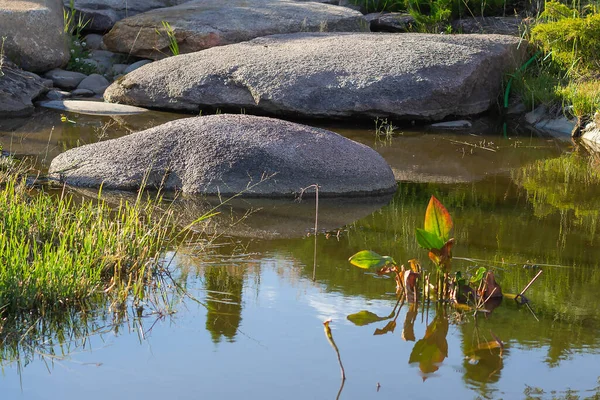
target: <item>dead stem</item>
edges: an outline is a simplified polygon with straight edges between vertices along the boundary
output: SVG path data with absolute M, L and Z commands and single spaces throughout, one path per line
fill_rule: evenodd
M 323 322 L 325 334 L 328 341 L 335 351 L 337 356 L 338 362 L 340 367 L 342 383 L 340 390 L 338 394 L 338 398 L 341 391 L 342 387 L 343 389 L 344 382 L 346 378 L 345 371 L 341 359 L 340 353 L 338 348 L 333 338 L 331 330 L 329 326 L 331 319 L 329 319 Z

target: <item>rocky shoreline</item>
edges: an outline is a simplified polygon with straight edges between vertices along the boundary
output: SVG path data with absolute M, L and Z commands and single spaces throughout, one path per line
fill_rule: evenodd
M 404 33 L 414 22 L 408 14 L 388 13 L 364 14 L 345 1 L 235 0 L 225 2 L 218 0 L 129 0 L 125 8 L 120 0 L 74 0 L 74 9 L 67 8 L 70 0 L 0 0 L 0 37 L 4 37 L 0 65 L 0 117 L 31 115 L 34 101 L 85 98 L 152 109 L 180 111 L 196 114 L 215 109 L 287 118 L 364 119 L 387 118 L 398 120 L 433 122 L 470 118 L 495 107 L 506 75 L 512 73 L 525 61 L 527 46 L 518 36 L 519 18 L 460 20 L 460 30 L 474 34 L 450 35 Z M 553 122 L 542 109 L 528 114 L 526 121 L 534 128 L 568 138 L 576 123 L 563 117 Z M 71 15 L 83 25 L 75 37 L 63 28 L 65 15 Z M 524 107 L 512 103 L 518 119 L 525 115 Z M 452 129 L 468 126 L 468 121 L 459 123 L 447 125 Z M 369 191 L 359 187 L 356 192 Z

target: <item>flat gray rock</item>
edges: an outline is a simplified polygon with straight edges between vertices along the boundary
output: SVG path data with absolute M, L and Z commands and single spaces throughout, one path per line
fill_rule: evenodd
M 313 2 L 301 2 L 286 0 L 197 0 L 173 7 L 154 10 L 119 21 L 103 39 L 107 48 L 113 51 L 153 59 L 161 59 L 172 55 L 169 46 L 169 40 L 162 23 L 169 22 L 179 46 L 180 53 L 189 53 L 213 47 L 246 41 L 267 35 L 284 33 L 325 31 L 348 32 L 369 31 L 368 24 L 361 13 L 342 7 Z
M 64 25 L 62 0 L 0 0 L 0 38 L 5 37 L 3 53 L 23 69 L 34 72 L 43 72 L 66 65 L 69 59 L 68 39 L 63 30 Z
M 368 14 L 364 17 L 370 22 L 370 29 L 374 32 L 407 32 L 414 29 L 416 26 L 416 21 L 412 15 L 405 13 L 399 13 L 396 12 L 392 13 L 376 13 Z
M 92 97 L 96 94 L 92 91 L 87 89 L 76 89 L 72 91 L 71 94 L 74 97 Z
M 396 183 L 391 169 L 379 154 L 370 148 L 329 131 L 280 120 L 257 116 L 224 114 L 177 120 L 117 139 L 87 145 L 66 151 L 52 160 L 49 175 L 61 183 L 81 187 L 102 187 L 109 189 L 137 190 L 146 176 L 149 187 L 163 186 L 166 190 L 179 190 L 190 193 L 232 195 L 242 193 L 249 196 L 276 197 L 299 195 L 301 189 L 319 183 L 321 196 L 356 196 L 395 192 Z
M 314 118 L 381 117 L 429 120 L 439 120 L 449 115 L 464 116 L 481 113 L 497 102 L 505 72 L 513 72 L 521 63 L 526 47 L 518 38 L 498 35 L 458 35 L 355 33 L 300 33 L 272 36 L 166 59 L 147 65 L 115 81 L 104 94 L 106 101 L 163 109 L 178 110 L 197 113 L 204 107 L 239 111 L 241 107 L 251 112 Z
M 140 60 L 126 67 L 121 73 L 123 74 L 127 74 L 143 66 L 152 62 L 151 60 Z
M 51 90 L 47 93 L 46 94 L 46 98 L 50 100 L 59 100 L 71 97 L 72 94 L 70 92 L 57 90 Z
M 75 89 L 83 79 L 84 79 L 88 76 L 79 72 L 63 70 L 64 69 L 54 69 L 45 73 L 44 77 L 51 79 L 54 85 L 59 88 L 69 90 Z
M 103 94 L 105 90 L 110 84 L 108 80 L 104 76 L 97 74 L 92 74 L 87 77 L 81 81 L 77 87 L 77 89 L 82 89 L 89 90 L 97 94 Z
M 9 61 L 4 57 L 0 57 L 0 117 L 10 117 L 27 116 L 33 113 L 34 109 L 32 100 L 48 90 L 43 79 L 36 74 L 24 71 L 19 68 L 13 63 Z
M 112 104 L 96 101 L 66 100 L 55 100 L 49 101 L 40 102 L 40 106 L 47 108 L 90 115 L 129 115 L 147 112 L 148 110 L 143 108 L 117 104 Z M 72 93 L 75 94 L 76 90 Z

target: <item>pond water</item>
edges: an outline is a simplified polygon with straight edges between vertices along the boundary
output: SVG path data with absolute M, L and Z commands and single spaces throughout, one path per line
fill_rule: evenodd
M 187 287 L 190 297 L 170 296 L 168 312 L 107 311 L 103 305 L 89 315 L 69 315 L 44 325 L 31 320 L 30 326 L 45 333 L 33 340 L 3 338 L 1 384 L 5 398 L 41 399 L 170 398 L 328 399 L 467 398 L 600 398 L 600 285 L 597 186 L 564 186 L 564 180 L 549 181 L 521 168 L 538 160 L 558 158 L 571 147 L 567 144 L 533 136 L 474 135 L 430 132 L 404 132 L 388 140 L 376 139 L 372 130 L 333 126 L 332 130 L 372 146 L 384 156 L 401 182 L 394 197 L 352 200 L 321 199 L 319 217 L 320 235 L 307 236 L 314 224 L 314 197 L 297 202 L 238 199 L 222 209 L 222 213 L 204 227 L 210 246 L 188 246 L 166 255 L 176 280 Z M 422 225 L 428 198 L 434 193 L 454 216 L 455 228 L 454 269 L 471 270 L 478 266 L 493 267 L 505 293 L 518 293 L 541 268 L 544 272 L 527 292 L 530 308 L 505 299 L 491 314 L 477 316 L 432 304 L 415 307 L 396 301 L 394 280 L 372 275 L 349 264 L 348 256 L 367 248 L 403 261 L 418 257 L 425 268 L 430 268 L 426 253 L 417 246 L 413 231 Z M 69 116 L 77 123 L 60 123 L 60 113 L 41 110 L 34 118 L 0 122 L 0 142 L 7 151 L 35 156 L 43 169 L 55 155 L 71 147 L 145 128 L 180 116 L 159 113 L 116 120 L 89 116 Z M 192 220 L 213 204 L 215 200 L 187 197 L 176 201 L 183 217 Z M 323 321 L 329 319 L 347 378 L 342 388 L 337 355 L 324 334 Z M 485 345 L 496 337 L 504 343 L 503 351 Z M 347 317 L 363 311 L 363 320 Z

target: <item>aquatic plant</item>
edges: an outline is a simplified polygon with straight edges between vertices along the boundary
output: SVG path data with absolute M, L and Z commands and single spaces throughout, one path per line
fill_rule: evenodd
M 114 303 L 124 302 L 131 295 L 136 302 L 144 300 L 147 286 L 155 283 L 162 267 L 159 255 L 170 243 L 168 232 L 174 227 L 172 212 L 159 210 L 149 201 L 144 201 L 140 195 L 134 203 L 124 201 L 112 208 L 99 198 L 94 200 L 78 199 L 63 190 L 59 197 L 50 195 L 44 188 L 36 189 L 27 184 L 27 179 L 23 171 L 13 168 L 0 175 L 0 301 L 2 313 L 17 313 L 26 311 L 42 315 L 54 309 L 71 306 L 84 311 L 91 298 L 106 296 Z
M 433 285 L 429 285 L 430 275 L 425 276 L 423 288 L 424 293 L 429 294 L 431 288 L 436 293 L 439 300 L 446 300 L 452 298 L 456 300 L 462 292 L 467 291 L 464 287 L 466 282 L 459 271 L 451 280 L 450 274 L 451 268 L 452 248 L 455 242 L 451 235 L 453 228 L 453 221 L 448 211 L 436 197 L 432 195 L 425 213 L 424 227 L 415 229 L 416 240 L 419 246 L 427 250 L 429 259 L 434 263 L 436 277 Z M 374 271 L 379 275 L 394 273 L 397 286 L 397 292 L 401 292 L 411 301 L 416 302 L 418 294 L 417 281 L 422 275 L 421 265 L 417 259 L 408 260 L 411 269 L 405 269 L 404 265 L 398 267 L 398 263 L 390 256 L 382 256 L 370 250 L 363 250 L 350 257 L 349 261 L 357 267 Z M 472 301 L 484 296 L 485 288 L 480 287 L 487 270 L 481 267 L 471 279 L 470 283 L 479 285 L 478 296 L 473 289 Z M 450 291 L 450 284 L 456 289 L 452 294 Z

